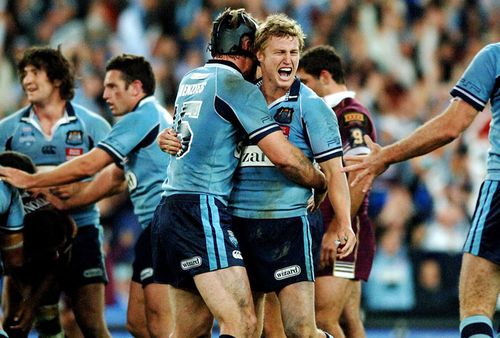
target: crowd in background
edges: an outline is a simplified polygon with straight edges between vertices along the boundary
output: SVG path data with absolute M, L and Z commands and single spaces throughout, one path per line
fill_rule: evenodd
M 307 35 L 306 47 L 327 43 L 335 47 L 344 60 L 349 88 L 357 92 L 357 98 L 371 111 L 377 127 L 379 144 L 387 144 L 399 139 L 442 110 L 450 100 L 449 91 L 474 54 L 485 44 L 500 41 L 500 2 L 496 0 L 174 0 L 0 0 L 0 119 L 26 104 L 14 65 L 24 49 L 33 45 L 60 46 L 76 68 L 79 83 L 74 101 L 102 115 L 113 124 L 113 118 L 102 99 L 104 67 L 109 58 L 123 52 L 144 55 L 153 65 L 157 81 L 156 97 L 172 112 L 179 79 L 189 70 L 201 65 L 209 58 L 208 44 L 213 18 L 226 7 L 244 7 L 260 20 L 271 13 L 284 12 L 299 22 Z M 470 224 L 476 194 L 485 171 L 488 126 L 491 114 L 488 107 L 459 140 L 426 156 L 393 166 L 375 181 L 370 198 L 370 213 L 377 227 L 378 246 L 370 281 L 364 285 L 364 307 L 373 311 L 410 311 L 418 313 L 456 313 L 458 309 L 457 284 L 461 250 Z M 140 229 L 125 195 L 101 202 L 102 221 L 107 230 L 108 256 L 115 282 L 108 287 L 108 303 L 118 302 L 127 295 L 133 245 Z

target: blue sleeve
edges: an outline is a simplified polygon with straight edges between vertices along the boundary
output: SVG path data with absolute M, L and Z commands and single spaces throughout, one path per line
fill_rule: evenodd
M 269 113 L 266 102 L 263 95 L 256 86 L 246 81 L 241 81 L 238 87 L 238 91 L 244 94 L 236 96 L 232 95 L 228 97 L 223 92 L 220 98 L 216 98 L 215 106 L 217 111 L 224 119 L 228 120 L 245 131 L 249 135 L 249 139 L 252 143 L 256 144 L 263 138 L 269 134 L 276 131 L 280 131 L 279 125 L 277 124 Z
M 103 118 L 95 113 L 91 113 L 90 117 L 87 122 L 87 129 L 89 134 L 92 138 L 95 144 L 99 143 L 103 139 L 104 139 L 106 135 L 110 132 L 111 128 L 110 124 Z
M 0 230 L 15 231 L 22 229 L 23 225 L 24 211 L 21 198 L 18 190 L 3 182 L 0 182 L 0 214 L 7 214 L 6 224 L 0 224 Z
M 342 156 L 342 145 L 337 118 L 331 108 L 319 97 L 308 97 L 306 102 L 301 103 L 304 107 L 302 108 L 305 127 L 306 131 L 314 157 L 317 162 L 323 162 L 335 157 Z
M 158 133 L 159 125 L 159 120 L 156 111 L 151 111 L 146 114 L 142 114 L 138 112 L 132 112 L 125 115 L 113 126 L 110 132 L 98 145 L 98 147 L 104 150 L 114 158 L 115 162 L 120 165 L 128 154 L 134 150 L 134 148 L 146 139 L 150 137 L 152 132 L 156 133 L 152 139 L 155 140 Z
M 497 80 L 496 78 L 497 70 L 500 64 L 499 44 L 493 44 L 485 47 L 476 55 L 468 66 L 464 73 L 451 92 L 452 96 L 461 98 L 479 111 L 483 110 L 485 105 L 493 94 Z

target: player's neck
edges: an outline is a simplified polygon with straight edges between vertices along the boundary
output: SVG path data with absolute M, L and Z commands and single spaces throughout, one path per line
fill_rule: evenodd
M 289 87 L 285 88 L 276 86 L 273 84 L 269 82 L 264 80 L 261 87 L 261 91 L 262 91 L 266 99 L 267 104 L 270 104 L 283 96 L 288 92 L 289 88 Z
M 46 120 L 55 122 L 64 116 L 66 105 L 66 101 L 59 97 L 57 98 L 52 98 L 43 102 L 33 103 L 33 109 L 35 113 L 40 120 Z

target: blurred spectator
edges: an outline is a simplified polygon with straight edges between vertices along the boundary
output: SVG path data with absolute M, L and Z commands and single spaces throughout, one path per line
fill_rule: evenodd
M 347 85 L 358 93 L 357 97 L 373 114 L 379 132 L 379 140 L 383 145 L 406 135 L 447 105 L 449 88 L 482 45 L 500 40 L 500 1 L 442 0 L 415 1 L 403 0 L 166 0 L 49 0 L 43 1 L 21 0 L 0 0 L 0 119 L 26 104 L 13 64 L 27 47 L 37 44 L 62 45 L 62 50 L 75 64 L 78 74 L 78 85 L 75 100 L 100 113 L 110 122 L 114 122 L 102 101 L 102 76 L 107 59 L 124 51 L 144 55 L 153 64 L 158 83 L 156 95 L 165 106 L 173 107 L 179 79 L 189 70 L 205 62 L 210 57 L 207 47 L 213 18 L 226 7 L 245 7 L 260 19 L 271 13 L 284 12 L 299 21 L 307 33 L 306 45 L 311 46 L 325 43 L 333 45 L 342 56 L 348 74 Z M 487 107 L 476 119 L 461 141 L 407 164 L 392 167 L 374 182 L 369 210 L 379 227 L 398 234 L 404 252 L 406 239 L 411 237 L 413 246 L 407 249 L 441 250 L 445 253 L 455 252 L 463 245 L 463 232 L 468 225 L 476 194 L 483 177 L 490 114 Z M 119 244 L 113 240 L 110 250 Z
M 383 229 L 380 238 L 380 244 L 377 249 L 370 278 L 364 286 L 363 292 L 366 305 L 368 310 L 373 311 L 408 311 L 412 310 L 415 304 L 413 273 L 412 263 L 403 239 L 404 233 L 403 229 L 395 229 L 390 228 Z
M 456 315 L 458 312 L 458 294 L 456 288 L 445 284 L 442 277 L 443 273 L 440 262 L 431 256 L 423 259 L 417 267 L 416 302 L 415 313 L 422 315 Z

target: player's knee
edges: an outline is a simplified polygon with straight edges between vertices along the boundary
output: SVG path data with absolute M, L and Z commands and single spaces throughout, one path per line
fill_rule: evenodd
M 140 323 L 140 321 L 131 316 L 127 316 L 127 320 L 126 325 L 127 330 L 131 335 L 135 337 L 139 337 L 143 336 L 142 331 L 144 331 L 144 324 L 146 323 Z
M 59 313 L 58 304 L 54 304 L 50 305 L 46 305 L 42 306 L 38 309 L 35 322 L 36 324 L 36 329 L 38 332 L 40 337 L 64 337 L 64 334 L 62 330 L 61 323 L 59 317 Z
M 300 338 L 298 337 L 304 338 L 315 337 L 317 330 L 313 322 L 309 323 L 303 318 L 291 321 L 287 321 L 284 326 L 285 330 L 286 336 L 290 338 Z

